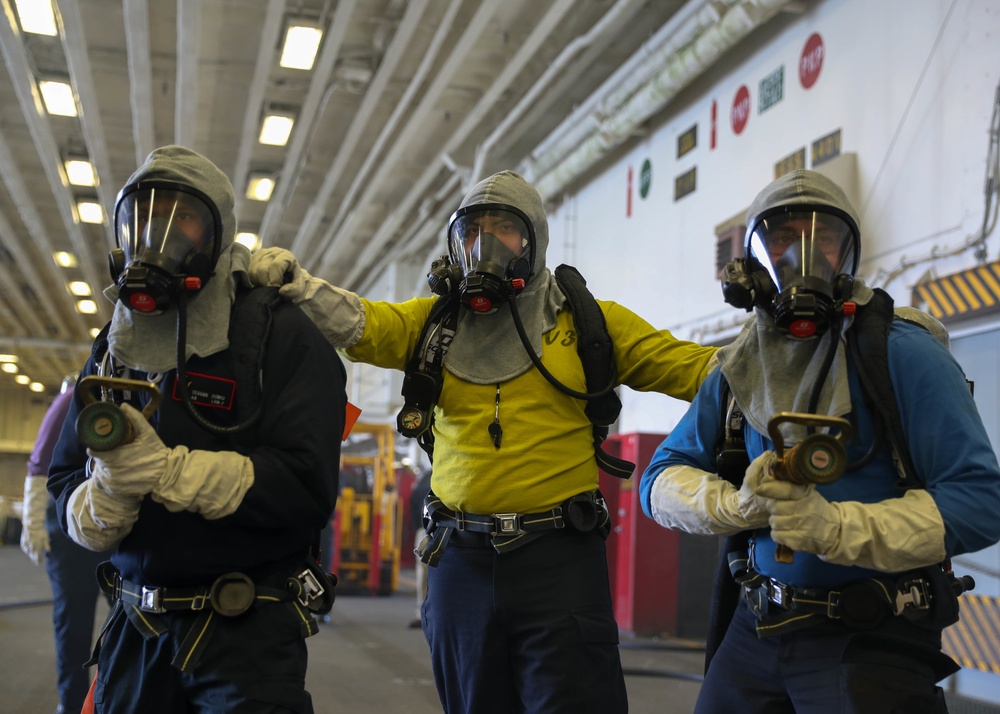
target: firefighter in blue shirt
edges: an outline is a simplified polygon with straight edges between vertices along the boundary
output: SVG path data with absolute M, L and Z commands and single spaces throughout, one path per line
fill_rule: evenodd
M 962 582 L 951 579 L 941 566 L 951 556 L 979 550 L 1000 540 L 1000 469 L 962 371 L 945 347 L 924 328 L 888 316 L 888 371 L 916 480 L 901 488 L 894 452 L 859 377 L 860 367 L 848 346 L 857 338 L 861 313 L 880 296 L 855 278 L 860 250 L 858 219 L 841 188 L 814 171 L 796 171 L 775 181 L 758 194 L 747 215 L 746 261 L 728 274 L 727 300 L 756 313 L 735 342 L 719 351 L 720 367 L 705 380 L 687 413 L 655 454 L 640 483 L 643 509 L 663 526 L 701 534 L 746 534 L 745 551 L 730 553 L 730 566 L 744 595 L 708 668 L 695 712 L 945 712 L 943 694 L 935 683 L 958 668 L 941 650 L 941 630 L 956 619 Z M 852 436 L 846 442 L 846 473 L 829 483 L 798 483 L 778 479 L 785 462 L 778 460 L 770 429 L 772 416 L 783 413 L 846 418 Z M 730 392 L 746 418 L 741 433 L 750 463 L 741 484 L 721 479 L 717 447 L 724 433 Z M 806 422 L 784 421 L 778 425 L 782 446 L 800 443 L 811 431 Z

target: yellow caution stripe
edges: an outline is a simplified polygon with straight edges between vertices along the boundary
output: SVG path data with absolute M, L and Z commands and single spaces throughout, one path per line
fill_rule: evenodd
M 996 674 L 1000 674 L 1000 598 L 967 594 L 960 596 L 959 601 L 961 606 L 959 622 L 947 628 L 943 633 L 943 651 L 957 661 L 962 667 Z
M 994 261 L 950 275 L 921 282 L 913 288 L 911 299 L 912 304 L 917 307 L 922 307 L 933 316 L 944 322 L 1000 310 L 1000 261 Z

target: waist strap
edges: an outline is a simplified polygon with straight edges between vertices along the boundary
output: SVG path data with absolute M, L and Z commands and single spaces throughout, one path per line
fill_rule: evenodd
M 503 553 L 528 544 L 550 530 L 562 529 L 569 525 L 582 532 L 600 529 L 605 538 L 610 529 L 610 519 L 605 501 L 598 489 L 572 497 L 559 506 L 547 511 L 523 514 L 515 513 L 473 514 L 450 509 L 431 491 L 425 499 L 424 514 L 428 535 L 415 551 L 422 561 L 431 566 L 436 566 L 444 552 L 453 531 L 481 533 L 490 536 L 490 542 L 497 552 Z
M 282 602 L 298 614 L 302 637 L 308 637 L 318 632 L 318 626 L 298 596 L 289 590 L 255 584 L 247 575 L 237 572 L 222 575 L 209 586 L 182 588 L 154 587 L 133 582 L 122 578 L 118 570 L 108 561 L 98 567 L 97 575 L 100 589 L 112 598 L 114 607 L 99 637 L 89 664 L 96 663 L 103 637 L 115 614 L 119 609 L 123 610 L 130 622 L 146 640 L 166 634 L 168 628 L 159 615 L 170 612 L 192 611 L 198 613 L 171 664 L 183 671 L 192 671 L 215 628 L 216 615 L 235 618 L 257 605 Z M 288 582 L 297 581 L 302 575 L 290 578 Z
M 834 620 L 853 630 L 867 630 L 875 628 L 888 617 L 903 617 L 912 621 L 928 621 L 929 625 L 936 627 L 957 619 L 957 596 L 974 585 L 970 578 L 956 578 L 952 573 L 935 566 L 907 572 L 897 576 L 864 578 L 833 589 L 804 588 L 786 584 L 763 576 L 749 566 L 745 553 L 732 553 L 728 556 L 733 577 L 743 586 L 749 606 L 758 619 L 757 632 L 760 637 L 775 635 L 810 626 L 825 620 Z

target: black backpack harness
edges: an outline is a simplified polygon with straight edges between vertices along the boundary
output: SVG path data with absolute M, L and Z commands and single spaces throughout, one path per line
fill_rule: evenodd
M 620 478 L 629 479 L 636 465 L 607 453 L 603 447 L 611 425 L 617 420 L 622 404 L 613 388 L 617 379 L 612 342 L 603 313 L 579 272 L 571 266 L 561 264 L 554 272 L 557 283 L 568 301 L 578 335 L 577 350 L 582 362 L 588 390 L 602 392 L 601 396 L 587 400 L 585 413 L 593 425 L 595 456 L 599 466 L 608 473 Z M 397 416 L 397 429 L 402 435 L 416 439 L 432 461 L 434 444 L 432 428 L 434 407 L 439 397 L 443 383 L 443 360 L 454 337 L 461 305 L 455 293 L 447 293 L 439 298 L 432 308 L 404 374 L 402 393 L 404 404 Z
M 415 551 L 423 562 L 436 567 L 451 538 L 458 532 L 463 537 L 488 538 L 493 547 L 501 553 L 526 545 L 550 530 L 570 526 L 581 531 L 597 530 L 605 538 L 610 531 L 610 518 L 605 501 L 599 490 L 575 495 L 550 511 L 524 514 L 471 514 L 451 510 L 431 491 L 425 501 L 425 525 L 428 535 Z M 568 301 L 577 332 L 577 350 L 582 362 L 588 393 L 578 393 L 557 384 L 533 353 L 528 352 L 540 372 L 561 391 L 586 400 L 585 413 L 593 425 L 595 456 L 598 465 L 608 473 L 623 479 L 630 477 L 636 465 L 607 453 L 602 446 L 608 435 L 608 428 L 618 417 L 622 404 L 613 389 L 618 383 L 612 343 L 603 313 L 579 272 L 571 266 L 560 265 L 554 272 L 557 283 Z M 455 335 L 461 303 L 452 291 L 440 297 L 433 306 L 405 371 L 402 389 L 404 404 L 397 416 L 397 430 L 405 436 L 417 439 L 433 462 L 433 411 L 443 385 L 443 360 Z M 499 424 L 491 424 L 490 433 L 499 449 Z M 525 341 L 518 313 L 513 311 L 515 324 Z

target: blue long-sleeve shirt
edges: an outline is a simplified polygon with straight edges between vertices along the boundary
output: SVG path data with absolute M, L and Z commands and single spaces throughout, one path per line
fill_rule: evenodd
M 917 475 L 940 511 L 945 527 L 945 548 L 949 556 L 980 550 L 1000 541 L 1000 468 L 960 366 L 943 346 L 921 327 L 894 319 L 889 335 L 888 346 L 889 371 L 903 428 Z M 722 375 L 718 368 L 706 378 L 687 413 L 657 450 L 640 480 L 641 507 L 651 516 L 650 496 L 655 479 L 669 466 L 685 465 L 716 474 L 716 450 L 723 428 Z M 756 530 L 751 541 L 753 565 L 761 574 L 798 586 L 833 587 L 872 574 L 870 570 L 826 563 L 813 554 L 797 553 L 792 564 L 779 563 L 774 559 L 775 545 L 767 528 Z M 816 487 L 827 500 L 873 503 L 900 496 L 891 447 L 885 438 L 873 460 L 862 468 L 848 472 L 834 483 Z M 847 354 L 852 411 L 848 416 L 855 434 L 847 445 L 848 462 L 855 463 L 869 451 L 875 432 L 873 416 L 867 406 L 852 355 Z M 751 460 L 774 447 L 770 439 L 746 424 L 743 433 Z

